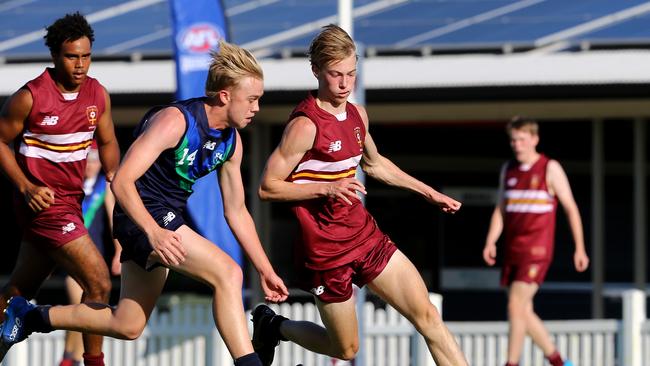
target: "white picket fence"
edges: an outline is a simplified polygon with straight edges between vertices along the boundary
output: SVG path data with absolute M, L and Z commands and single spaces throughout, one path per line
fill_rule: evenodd
M 144 333 L 138 340 L 129 342 L 105 338 L 104 349 L 107 365 L 142 366 L 177 366 L 232 365 L 232 361 L 213 324 L 209 298 L 179 297 L 168 305 L 155 310 Z M 650 323 L 645 318 L 645 294 L 637 290 L 629 290 L 623 296 L 623 320 L 578 320 L 545 322 L 562 354 L 568 356 L 576 366 L 650 366 Z M 368 301 L 365 305 L 365 343 L 365 366 L 427 366 L 434 365 L 423 341 L 411 325 L 392 308 L 377 308 Z M 446 322 L 455 335 L 470 364 L 476 366 L 499 366 L 505 364 L 508 326 L 506 322 Z M 2 364 L 4 366 L 56 366 L 63 351 L 63 331 L 57 331 L 47 334 L 34 334 L 28 340 L 13 347 Z M 277 350 L 274 365 L 331 366 L 341 364 L 327 357 L 309 352 L 294 344 L 283 342 Z M 271 306 L 279 313 L 296 320 L 310 320 L 320 323 L 317 309 L 312 303 L 294 303 Z M 545 365 L 542 353 L 527 339 L 520 366 L 538 366 Z M 441 301 L 439 295 L 431 295 L 434 303 Z
M 620 326 L 620 320 L 572 320 L 570 321 L 549 321 L 545 323 L 555 342 L 561 354 L 572 361 L 577 366 L 616 366 L 616 339 Z M 503 366 L 507 360 L 508 323 L 504 322 L 446 322 L 452 333 L 456 335 L 460 345 L 470 364 L 474 366 Z M 544 366 L 548 364 L 541 350 L 532 343 L 531 338 L 526 338 L 520 366 Z

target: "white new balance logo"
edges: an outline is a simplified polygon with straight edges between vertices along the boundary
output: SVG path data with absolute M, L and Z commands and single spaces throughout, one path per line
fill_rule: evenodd
M 164 226 L 166 226 L 176 217 L 174 213 L 172 212 L 168 212 L 163 218 L 163 222 Z
M 76 225 L 73 223 L 71 222 L 66 225 L 62 226 L 62 234 L 65 234 L 71 232 L 76 229 Z
M 334 152 L 340 151 L 342 147 L 342 142 L 339 140 L 338 140 L 330 143 L 328 151 L 329 153 Z
M 15 341 L 18 334 L 19 329 L 22 327 L 22 322 L 20 318 L 15 318 L 15 323 L 9 336 L 9 338 L 11 341 Z
M 43 118 L 43 122 L 42 120 L 41 125 L 48 126 L 53 126 L 57 124 L 58 122 L 59 117 L 57 116 L 46 116 Z
M 324 286 L 320 285 L 322 286 L 320 286 L 313 288 L 310 290 L 314 295 L 319 296 L 323 294 L 325 290 Z
M 216 142 L 212 141 L 208 141 L 204 144 L 203 148 L 210 150 L 214 150 L 216 146 Z

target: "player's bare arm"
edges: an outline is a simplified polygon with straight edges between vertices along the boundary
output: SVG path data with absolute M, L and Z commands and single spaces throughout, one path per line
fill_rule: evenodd
M 142 176 L 164 150 L 175 147 L 185 131 L 185 123 L 183 115 L 177 108 L 169 107 L 159 112 L 153 116 L 146 129 L 131 146 L 126 155 L 112 182 L 111 187 L 117 201 L 131 219 L 147 236 L 160 262 L 165 265 L 177 265 L 184 261 L 186 251 L 182 244 L 180 235 L 172 231 L 160 227 L 146 209 L 135 186 L 135 181 Z
M 555 194 L 559 202 L 562 206 L 568 219 L 575 245 L 574 260 L 574 264 L 577 271 L 582 272 L 586 270 L 589 264 L 589 259 L 586 253 L 583 232 L 583 228 L 580 213 L 574 198 L 566 173 L 557 161 L 551 160 L 548 165 L 547 172 L 547 182 L 553 194 Z
M 230 227 L 247 256 L 259 273 L 266 301 L 277 302 L 286 300 L 288 291 L 282 280 L 275 272 L 262 246 L 252 218 L 245 204 L 245 193 L 241 177 L 242 141 L 238 131 L 236 146 L 233 156 L 221 166 L 219 177 L 224 205 L 224 215 Z
M 13 152 L 9 145 L 13 142 L 16 137 L 23 131 L 24 124 L 30 113 L 33 103 L 33 99 L 31 93 L 26 89 L 20 89 L 8 99 L 0 112 L 0 159 L 0 168 L 23 195 L 28 205 L 34 212 L 38 212 L 47 208 L 56 201 L 53 191 L 49 188 L 44 186 L 40 186 L 30 182 L 20 168 Z
M 405 189 L 419 194 L 432 204 L 439 206 L 442 211 L 448 213 L 454 213 L 460 209 L 461 203 L 437 191 L 428 185 L 411 176 L 403 171 L 391 161 L 385 157 L 379 154 L 378 150 L 370 134 L 368 117 L 364 107 L 356 106 L 361 116 L 366 128 L 366 135 L 364 145 L 363 157 L 361 162 L 361 166 L 365 173 L 385 184 Z
M 115 135 L 111 109 L 111 104 L 110 97 L 107 91 L 103 88 L 105 97 L 105 111 L 100 117 L 97 124 L 96 137 L 100 159 L 106 178 L 108 182 L 112 181 L 119 164 L 120 153 L 117 139 Z
M 504 189 L 503 184 L 505 173 L 506 173 L 507 163 L 504 163 L 500 171 L 499 184 L 495 208 L 492 214 L 484 248 L 483 251 L 483 259 L 489 266 L 493 266 L 496 262 L 496 243 L 501 234 L 502 234 L 504 222 L 504 208 L 503 204 L 504 200 Z
M 112 117 L 110 96 L 104 87 L 105 101 L 105 111 L 99 119 L 95 136 L 98 143 L 99 154 L 102 165 L 108 184 L 112 181 L 119 164 L 120 154 L 119 146 L 115 135 Z M 110 266 L 111 274 L 116 275 L 121 274 L 121 266 L 120 257 L 122 249 L 118 239 L 113 239 L 114 253 Z M 107 214 L 109 229 L 112 231 L 113 226 L 112 221 L 115 199 L 110 186 L 106 193 L 104 206 Z
M 104 206 L 107 216 L 108 229 L 111 233 L 113 229 L 113 213 L 115 205 L 115 198 L 110 186 L 110 183 L 106 183 L 109 184 L 107 188 L 105 195 Z M 120 258 L 122 250 L 122 247 L 120 243 L 117 239 L 113 238 L 112 240 L 114 247 L 114 251 L 112 260 L 110 268 L 111 274 L 116 276 L 121 274 L 121 263 Z
M 342 179 L 331 183 L 320 183 L 296 184 L 285 180 L 298 164 L 306 152 L 312 148 L 316 133 L 316 127 L 312 121 L 305 117 L 297 117 L 288 124 L 279 145 L 269 158 L 263 175 L 259 191 L 259 195 L 262 200 L 281 201 L 288 201 L 305 200 L 323 197 L 339 198 L 349 204 L 358 199 L 356 192 L 366 193 L 365 188 L 359 181 L 353 178 Z

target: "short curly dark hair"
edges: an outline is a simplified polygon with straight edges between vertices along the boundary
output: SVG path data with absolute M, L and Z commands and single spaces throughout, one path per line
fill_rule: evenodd
M 63 17 L 58 19 L 51 25 L 45 28 L 47 32 L 44 37 L 46 46 L 48 47 L 52 55 L 57 54 L 60 50 L 63 43 L 67 41 L 75 41 L 83 37 L 87 37 L 92 45 L 94 41 L 94 31 L 84 16 L 78 12 L 67 14 Z

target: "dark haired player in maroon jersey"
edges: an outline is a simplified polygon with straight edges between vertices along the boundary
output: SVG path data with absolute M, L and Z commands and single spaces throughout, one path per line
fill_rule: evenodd
M 544 279 L 553 255 L 557 201 L 561 204 L 566 212 L 575 243 L 574 264 L 577 271 L 582 272 L 588 268 L 589 259 L 585 251 L 581 218 L 566 175 L 559 163 L 537 152 L 536 148 L 539 141 L 538 124 L 533 119 L 515 118 L 508 124 L 507 129 L 515 159 L 504 164 L 501 175 L 498 201 L 492 216 L 483 253 L 484 261 L 491 266 L 495 264 L 496 252 L 496 242 L 503 231 L 505 235 L 504 262 L 501 277 L 501 284 L 508 287 L 508 313 L 510 325 L 507 366 L 517 366 L 521 355 L 525 336 L 529 334 L 553 366 L 570 366 L 570 361 L 563 361 L 542 322 L 533 309 L 533 298 Z
M 290 340 L 312 351 L 341 359 L 353 359 L 359 346 L 355 305 L 352 295 L 352 284 L 365 285 L 408 318 L 424 337 L 432 354 L 438 365 L 466 365 L 463 355 L 437 310 L 429 300 L 427 289 L 417 269 L 386 235 L 381 232 L 373 218 L 360 202 L 357 193 L 366 194 L 363 184 L 353 177 L 359 164 L 368 175 L 384 183 L 413 191 L 448 213 L 456 212 L 462 205 L 407 174 L 379 153 L 368 131 L 368 119 L 365 109 L 347 100 L 355 84 L 357 59 L 354 43 L 345 31 L 334 25 L 328 25 L 312 42 L 309 53 L 313 75 L 318 79 L 318 90 L 310 93 L 291 114 L 281 142 L 269 158 L 259 192 L 262 200 L 289 201 L 302 229 L 299 263 L 304 274 L 302 287 L 314 295 L 325 328 L 309 322 L 292 321 L 275 314 L 267 305 L 259 305 L 253 312 L 254 331 L 253 344 L 265 365 L 271 365 L 278 340 Z
M 89 236 L 83 222 L 81 203 L 84 196 L 83 181 L 87 155 L 94 137 L 98 141 L 99 155 L 109 183 L 119 165 L 119 148 L 115 136 L 108 93 L 100 83 L 87 75 L 91 61 L 91 48 L 94 37 L 93 29 L 79 12 L 61 17 L 47 28 L 46 41 L 55 67 L 46 69 L 41 75 L 27 83 L 10 97 L 0 112 L 0 168 L 17 189 L 16 211 L 24 234 L 16 263 L 9 281 L 0 293 L 0 308 L 4 309 L 9 298 L 18 295 L 31 299 L 56 265 L 60 266 L 79 283 L 83 290 L 82 302 L 103 303 L 108 302 L 111 286 L 107 265 Z M 84 365 L 103 365 L 102 336 L 84 335 Z M 13 142 L 15 153 L 9 146 Z

